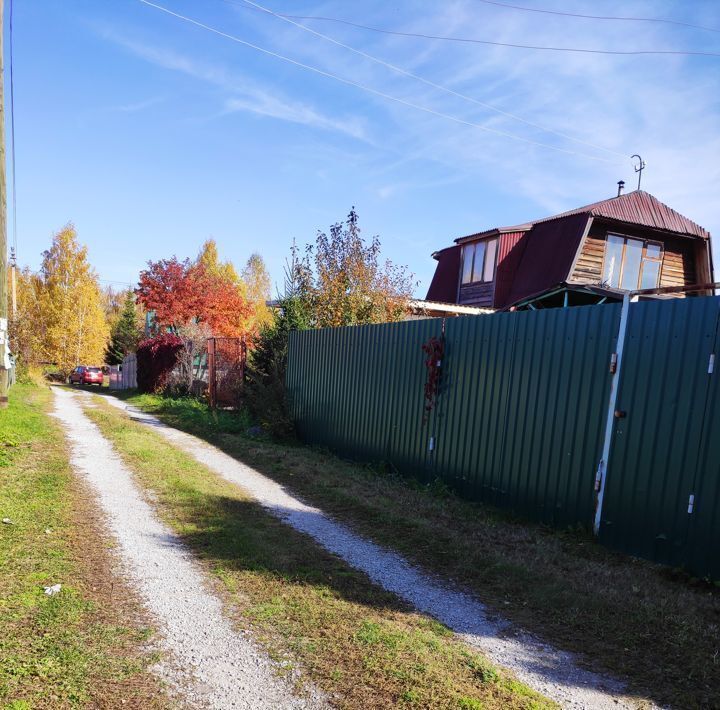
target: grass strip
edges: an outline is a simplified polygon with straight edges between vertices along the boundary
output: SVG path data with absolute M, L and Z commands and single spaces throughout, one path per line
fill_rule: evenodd
M 389 705 L 442 708 L 542 708 L 554 705 L 505 673 L 493 668 L 484 658 L 464 645 L 442 624 L 414 612 L 390 594 L 373 585 L 366 576 L 319 548 L 312 540 L 280 522 L 240 490 L 171 445 L 157 433 L 107 405 L 85 412 L 100 428 L 150 491 L 163 518 L 221 579 L 242 625 L 253 629 L 257 638 L 289 669 L 297 663 L 307 677 L 326 692 L 337 706 L 348 708 L 384 708 Z
M 10 408 L 0 414 L 0 517 L 11 521 L 0 526 L 0 659 L 0 706 L 14 709 L 89 706 L 112 708 L 130 703 L 132 707 L 155 708 L 168 707 L 158 681 L 146 670 L 156 657 L 147 649 L 152 632 L 147 626 L 136 603 L 113 574 L 100 521 L 87 493 L 72 475 L 62 432 L 48 414 L 52 394 L 47 387 L 17 384 L 11 389 Z M 61 591 L 52 597 L 45 594 L 43 587 L 61 583 Z
M 215 412 L 196 399 L 175 400 L 129 392 L 122 395 L 132 404 L 154 414 L 170 424 L 201 437 L 268 476 L 377 543 L 395 549 L 413 561 L 438 574 L 459 581 L 503 615 L 559 647 L 576 652 L 587 667 L 629 679 L 635 696 L 684 707 L 720 707 L 720 588 L 692 579 L 682 573 L 607 550 L 582 531 L 559 531 L 515 518 L 492 507 L 459 499 L 442 485 L 424 486 L 377 467 L 347 462 L 328 452 L 297 445 L 280 444 L 246 436 L 247 417 L 244 413 Z

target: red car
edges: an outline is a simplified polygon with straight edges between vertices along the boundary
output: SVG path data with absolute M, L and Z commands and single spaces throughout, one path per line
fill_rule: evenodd
M 103 372 L 101 368 L 97 367 L 78 366 L 69 376 L 69 384 L 88 385 L 95 384 L 99 386 L 103 386 Z

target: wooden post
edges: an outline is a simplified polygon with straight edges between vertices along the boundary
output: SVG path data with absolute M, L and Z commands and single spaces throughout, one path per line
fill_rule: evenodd
M 4 24 L 3 20 L 4 8 L 4 0 L 0 0 L 0 408 L 8 407 L 9 369 L 8 316 L 7 232 L 6 215 L 6 186 L 5 145 L 3 77 L 4 66 L 3 57 L 4 47 L 3 36 Z

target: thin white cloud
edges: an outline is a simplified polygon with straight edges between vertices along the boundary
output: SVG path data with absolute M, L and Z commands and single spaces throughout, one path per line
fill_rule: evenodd
M 483 187 L 489 183 L 517 199 L 517 206 L 508 204 L 508 224 L 569 208 L 614 194 L 616 180 L 625 179 L 630 189 L 636 183 L 629 155 L 639 151 L 648 163 L 642 186 L 708 228 L 720 234 L 720 204 L 714 196 L 720 193 L 720 105 L 720 75 L 713 60 L 674 57 L 619 57 L 529 51 L 417 40 L 373 34 L 345 26 L 307 22 L 337 39 L 440 83 L 540 124 L 628 155 L 614 164 L 593 163 L 578 156 L 560 154 L 462 126 L 328 83 L 330 107 L 357 95 L 357 116 L 347 119 L 327 115 L 306 104 L 307 86 L 323 85 L 323 79 L 284 85 L 285 96 L 273 94 L 219 67 L 151 47 L 124 44 L 131 51 L 159 65 L 183 72 L 226 89 L 225 110 L 242 110 L 360 137 L 372 126 L 376 141 L 358 160 L 359 168 L 376 177 L 377 196 L 387 199 L 407 184 L 407 170 L 420 186 L 433 177 L 433 171 L 453 171 L 478 187 L 478 223 L 467 228 L 483 228 L 484 213 L 495 206 L 482 204 Z M 317 6 L 308 1 L 298 13 L 344 17 L 373 25 L 436 34 L 457 34 L 517 43 L 621 49 L 706 48 L 714 38 L 666 27 L 642 26 L 642 33 L 632 23 L 601 23 L 560 18 L 539 20 L 532 13 L 512 12 L 463 0 L 424 5 L 421 13 L 415 3 L 401 0 L 390 10 L 383 0 L 370 0 L 361 7 L 328 0 Z M 405 78 L 268 16 L 238 10 L 237 21 L 261 43 L 289 56 L 420 105 L 542 142 L 548 141 L 584 152 L 583 148 Z M 604 7 L 608 14 L 624 12 L 621 1 Z M 237 31 L 231 18 L 217 21 L 225 30 Z M 651 3 L 640 3 L 648 14 L 657 14 Z
M 240 111 L 247 112 L 322 129 L 344 133 L 357 139 L 366 140 L 365 123 L 355 117 L 350 117 L 346 119 L 336 119 L 320 113 L 306 104 L 284 100 L 276 96 L 263 91 L 257 92 L 246 92 L 244 97 L 234 97 L 225 101 L 225 113 L 231 113 Z
M 596 164 L 577 156 L 565 156 L 422 115 L 408 108 L 382 104 L 383 135 L 404 154 L 378 190 L 379 197 L 392 196 L 402 172 L 422 161 L 458 171 L 479 184 L 491 182 L 517 197 L 520 204 L 508 218 L 509 223 L 569 208 L 614 194 L 616 181 L 623 178 L 632 189 L 636 179 L 629 156 L 641 152 L 647 163 L 642 187 L 712 230 L 720 234 L 720 204 L 713 195 L 720 194 L 720 78 L 717 61 L 683 57 L 621 57 L 529 51 L 448 44 L 377 35 L 338 25 L 316 23 L 312 26 L 344 42 L 533 121 L 628 155 L 614 164 Z M 568 18 L 541 22 L 531 14 L 478 7 L 476 2 L 459 0 L 413 10 L 411 3 L 402 3 L 389 12 L 379 3 L 367 3 L 360 14 L 335 1 L 302 13 L 332 15 L 375 25 L 436 34 L 457 34 L 517 43 L 621 49 L 708 49 L 712 37 L 661 27 L 643 26 L 642 31 L 630 23 L 575 22 Z M 400 77 L 332 45 L 266 17 L 256 23 L 266 41 L 294 56 L 419 104 L 544 142 L 548 135 Z M 616 2 L 604 9 L 622 14 L 622 3 Z M 582 146 L 565 142 L 564 146 L 584 151 Z M 482 200 L 478 199 L 478 214 L 481 219 Z M 649 3 L 646 12 L 657 14 Z
M 144 100 L 111 106 L 107 107 L 105 110 L 109 112 L 126 113 L 135 113 L 140 112 L 159 104 L 165 100 L 165 97 L 155 97 Z
M 222 89 L 226 95 L 223 101 L 223 113 L 246 112 L 308 126 L 313 128 L 341 133 L 360 140 L 368 140 L 364 120 L 356 116 L 347 116 L 339 118 L 323 113 L 305 102 L 293 100 L 258 85 L 247 78 L 219 64 L 203 61 L 170 49 L 143 42 L 121 35 L 104 27 L 101 31 L 103 37 L 119 45 L 134 55 L 162 68 L 181 73 Z M 132 105 L 125 110 L 132 110 Z

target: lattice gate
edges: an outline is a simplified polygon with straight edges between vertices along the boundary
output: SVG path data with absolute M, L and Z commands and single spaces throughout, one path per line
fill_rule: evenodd
M 245 338 L 209 338 L 207 342 L 208 364 L 208 389 L 209 403 L 212 408 L 223 407 L 233 407 L 238 404 L 245 376 L 247 350 Z

